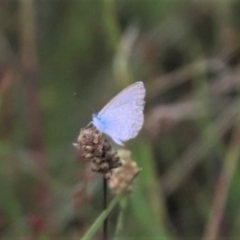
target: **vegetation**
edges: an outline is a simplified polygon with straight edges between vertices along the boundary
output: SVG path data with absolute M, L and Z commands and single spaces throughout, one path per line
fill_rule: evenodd
M 182 239 L 191 240 L 238 239 L 240 232 L 240 193 L 240 124 L 239 64 L 240 42 L 240 6 L 238 1 L 192 1 L 144 0 L 47 1 L 20 0 L 18 1 L 0 1 L 0 239 L 30 239 L 34 240 L 63 239 L 102 239 L 102 222 L 108 217 L 108 239 L 150 239 L 173 240 Z M 124 190 L 120 195 L 109 194 L 109 208 L 104 211 L 102 207 L 102 175 L 91 171 L 91 163 L 81 158 L 81 152 L 71 145 L 78 138 L 79 131 L 91 121 L 92 114 L 98 112 L 117 92 L 136 81 L 143 81 L 147 90 L 144 126 L 139 136 L 126 144 L 125 148 L 131 151 L 133 159 L 141 170 L 134 180 L 134 190 L 126 197 Z

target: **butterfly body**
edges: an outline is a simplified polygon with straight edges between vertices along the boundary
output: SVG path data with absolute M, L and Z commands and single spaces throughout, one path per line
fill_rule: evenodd
M 142 82 L 136 82 L 128 87 L 122 91 L 109 102 L 98 114 L 94 114 L 92 123 L 99 131 L 104 133 L 111 137 L 117 144 L 122 145 L 126 141 L 130 139 L 135 138 L 142 127 L 144 119 L 143 112 L 144 105 L 145 103 L 144 99 L 145 95 L 145 90 L 144 86 Z

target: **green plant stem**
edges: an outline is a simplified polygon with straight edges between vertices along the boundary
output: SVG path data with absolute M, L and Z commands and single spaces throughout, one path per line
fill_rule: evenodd
M 106 210 L 107 208 L 107 203 L 108 205 L 107 198 L 107 181 L 105 177 L 103 175 L 103 210 Z M 105 221 L 104 219 L 103 228 L 103 239 L 106 240 L 108 239 L 108 218 L 106 217 Z
M 120 35 L 120 30 L 116 17 L 115 10 L 115 1 L 113 0 L 103 0 L 103 20 L 105 24 L 106 35 L 110 45 L 111 46 L 113 51 L 116 51 L 117 47 L 119 43 Z
M 115 197 L 109 205 L 107 209 L 102 212 L 101 214 L 93 224 L 87 232 L 82 239 L 83 240 L 88 240 L 92 239 L 92 238 L 96 232 L 100 227 L 101 225 L 108 216 L 115 206 L 118 204 L 122 197 L 122 194 L 119 194 L 119 195 Z
M 82 240 L 91 240 L 94 235 L 101 226 L 106 218 L 107 218 L 110 213 L 113 209 L 120 201 L 124 195 L 127 188 L 128 188 L 129 184 L 131 184 L 134 179 L 136 178 L 140 171 L 138 172 L 137 172 L 125 187 L 121 193 L 114 198 L 108 206 L 106 210 L 104 210 L 92 225 L 86 233 L 81 239 Z
M 117 221 L 117 224 L 115 236 L 115 240 L 117 240 L 122 232 L 123 228 L 124 219 L 125 215 L 128 202 L 128 198 L 127 197 L 123 197 L 120 202 L 120 210 Z

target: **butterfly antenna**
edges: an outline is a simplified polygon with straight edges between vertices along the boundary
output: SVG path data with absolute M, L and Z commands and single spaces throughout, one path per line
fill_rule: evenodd
M 94 109 L 90 106 L 88 102 L 82 99 L 81 100 L 88 108 L 89 109 L 93 112 L 94 112 Z M 80 99 L 80 94 L 76 92 L 75 91 L 74 96 Z

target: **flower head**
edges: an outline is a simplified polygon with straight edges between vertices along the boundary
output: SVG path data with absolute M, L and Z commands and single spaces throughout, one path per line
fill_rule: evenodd
M 122 160 L 122 166 L 114 170 L 111 178 L 109 182 L 109 185 L 112 190 L 115 194 L 117 194 L 121 193 L 126 186 L 128 185 L 126 191 L 129 195 L 132 191 L 134 186 L 134 181 L 131 180 L 138 174 L 140 170 L 137 165 L 131 158 L 131 152 L 127 150 L 123 149 L 118 151 L 119 156 Z
M 113 150 L 110 144 L 104 136 L 93 126 L 92 127 L 86 128 L 81 129 L 77 142 L 74 146 L 81 150 L 83 158 L 85 159 L 89 159 L 91 161 L 92 165 L 92 171 L 102 173 L 106 179 L 110 179 L 111 178 L 113 169 L 117 168 L 122 165 L 120 159 L 117 155 L 116 151 Z

